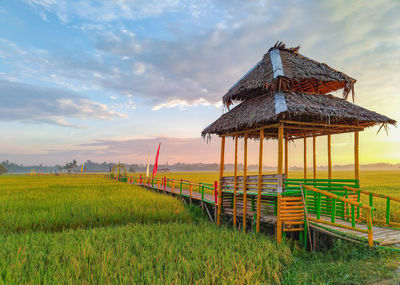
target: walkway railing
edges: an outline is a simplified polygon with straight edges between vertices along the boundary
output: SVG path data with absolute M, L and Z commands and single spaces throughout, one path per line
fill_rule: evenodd
M 307 185 L 303 185 L 303 189 L 307 189 L 305 197 L 307 209 L 308 212 L 308 198 L 310 193 L 315 193 L 316 198 L 315 213 L 315 218 L 308 216 L 308 220 L 350 230 L 366 233 L 368 234 L 368 245 L 373 246 L 372 212 L 373 212 L 374 208 L 361 202 L 352 200 L 327 191 L 318 189 L 314 187 Z M 348 204 L 350 207 L 350 218 L 351 226 L 344 223 L 340 223 L 336 222 L 336 218 L 339 216 L 341 219 L 342 215 L 337 213 L 337 207 L 338 203 L 345 205 L 346 209 Z M 361 225 L 357 223 L 356 208 L 361 210 L 365 210 L 366 223 L 367 229 L 364 229 Z M 326 216 L 328 212 L 330 213 L 330 221 L 322 218 L 321 216 Z M 330 205 L 330 211 L 326 211 L 325 207 L 326 209 L 328 202 Z M 324 205 L 320 202 L 324 199 L 327 203 Z
M 138 177 L 127 176 L 126 183 L 132 184 L 146 186 L 159 190 L 163 191 L 167 191 L 173 194 L 178 194 L 181 196 L 202 201 L 213 205 L 217 204 L 217 192 L 218 184 L 216 181 L 214 184 L 208 183 L 188 181 L 189 180 L 178 179 L 163 177 L 162 178 L 158 177 L 150 178 L 152 177 L 142 177 L 141 175 Z
M 400 227 L 400 223 L 392 222 L 391 219 L 391 215 L 395 211 L 392 211 L 393 207 L 392 208 L 393 202 L 398 202 L 398 210 L 400 207 L 400 198 L 388 196 L 383 194 L 375 193 L 355 188 L 351 187 L 345 186 L 345 189 L 349 190 L 357 194 L 357 201 L 367 200 L 368 198 L 369 206 L 374 208 L 374 204 L 384 204 L 384 214 L 381 216 L 385 216 L 385 219 L 375 219 L 372 217 L 374 223 L 390 226 Z M 358 220 L 366 220 L 365 216 L 364 218 L 358 211 L 357 216 Z M 378 198 L 379 200 L 377 201 L 373 198 Z M 379 207 L 375 207 L 377 209 Z M 399 211 L 396 212 L 399 213 Z

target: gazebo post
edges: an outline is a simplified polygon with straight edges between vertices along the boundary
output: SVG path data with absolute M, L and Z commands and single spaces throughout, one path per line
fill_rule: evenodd
M 316 137 L 314 133 L 313 138 L 313 179 L 316 179 L 317 177 L 317 173 L 316 156 Z
M 332 179 L 332 167 L 331 150 L 331 135 L 329 132 L 327 139 L 328 156 L 328 179 Z
M 222 136 L 221 141 L 221 149 L 220 168 L 219 180 L 218 197 L 218 210 L 217 221 L 217 225 L 220 226 L 221 209 L 222 203 L 222 181 L 224 170 L 224 161 L 225 143 L 225 136 Z
M 278 129 L 278 168 L 278 179 L 277 200 L 277 222 L 276 235 L 277 241 L 279 244 L 282 240 L 282 223 L 280 215 L 281 201 L 281 195 L 283 183 L 282 179 L 283 169 L 283 133 L 284 129 L 283 128 L 283 124 L 280 124 L 279 128 Z
M 247 149 L 248 133 L 245 133 L 244 136 L 244 161 L 243 180 L 243 231 L 246 232 L 247 214 Z
M 354 156 L 355 174 L 355 179 L 358 180 L 358 184 L 359 182 L 360 177 L 359 162 L 359 131 L 355 131 L 354 134 Z
M 259 162 L 258 181 L 258 188 L 257 203 L 257 207 L 256 226 L 256 233 L 259 233 L 260 229 L 260 225 L 261 207 L 261 200 L 262 180 L 263 160 L 263 149 L 264 133 L 264 129 L 261 129 L 260 132 L 259 152 Z
M 238 135 L 236 135 L 235 138 L 235 153 L 234 172 L 234 188 L 233 207 L 233 226 L 236 227 L 237 219 L 237 179 L 238 161 L 238 155 L 237 157 L 238 149 Z
M 288 159 L 288 136 L 286 133 L 285 140 L 285 173 L 287 179 L 288 177 L 289 166 Z
M 307 179 L 307 138 L 305 134 L 304 135 L 304 160 L 303 158 L 304 162 L 304 179 Z

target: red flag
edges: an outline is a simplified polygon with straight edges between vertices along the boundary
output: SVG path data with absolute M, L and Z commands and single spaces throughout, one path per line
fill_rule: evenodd
M 153 177 L 156 176 L 158 166 L 158 162 L 160 147 L 161 143 L 159 143 L 158 149 L 157 151 L 156 158 L 153 170 Z

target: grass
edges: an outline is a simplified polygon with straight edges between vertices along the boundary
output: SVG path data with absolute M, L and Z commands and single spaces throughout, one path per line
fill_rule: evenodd
M 16 234 L 0 237 L 0 250 L 2 257 L 0 264 L 1 276 L 5 282 L 18 283 L 125 283 L 169 284 L 173 283 L 188 284 L 197 282 L 204 283 L 250 283 L 259 282 L 264 283 L 279 282 L 283 268 L 290 265 L 292 258 L 289 247 L 279 247 L 267 237 L 239 234 L 227 229 L 218 229 L 209 223 L 203 222 L 197 225 L 186 223 L 173 222 L 166 224 L 129 224 L 122 226 L 69 230 L 59 233 L 28 232 L 22 235 Z
M 27 176 L 20 177 L 10 176 L 2 176 L 0 180 L 0 232 L 5 234 L 14 232 L 35 231 L 60 231 L 65 229 L 127 224 L 133 222 L 139 223 L 152 222 L 190 221 L 190 216 L 178 200 L 165 196 L 160 196 L 155 193 L 146 191 L 124 184 L 119 184 L 102 178 L 90 177 L 78 177 L 74 178 L 63 176 L 58 177 L 50 176 L 31 177 Z
M 144 190 L 138 187 L 94 177 L 56 177 L 0 176 L 0 274 L 0 280 L 5 283 L 168 283 L 186 284 L 191 283 L 251 284 L 255 283 L 264 284 L 355 284 L 376 282 L 382 280 L 395 280 L 394 272 L 400 265 L 400 256 L 394 253 L 380 250 L 371 250 L 363 246 L 340 242 L 332 249 L 310 253 L 299 248 L 295 243 L 287 241 L 278 246 L 272 238 L 264 235 L 246 234 L 225 227 L 219 228 L 207 221 L 199 209 L 185 206 L 175 198 Z M 197 181 L 204 177 L 202 173 Z
M 332 249 L 313 252 L 309 252 L 302 250 L 293 250 L 292 252 L 294 259 L 292 265 L 285 271 L 282 283 L 287 284 L 373 284 L 377 283 L 382 284 L 399 284 L 400 280 L 399 267 L 400 269 L 400 255 L 395 253 L 382 250 L 372 250 L 364 246 L 339 240 L 338 239 Z

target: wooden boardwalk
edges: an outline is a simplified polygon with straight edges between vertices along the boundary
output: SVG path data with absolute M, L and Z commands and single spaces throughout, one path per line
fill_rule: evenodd
M 318 220 L 315 214 L 308 214 L 308 221 L 310 229 L 311 229 L 324 234 L 357 242 L 365 243 L 368 240 L 367 225 L 363 223 L 356 223 L 357 230 L 352 229 L 353 224 L 349 221 L 338 219 L 334 222 L 342 227 L 330 224 L 331 220 L 331 217 L 321 215 Z M 198 201 L 201 206 L 206 208 L 209 215 L 210 219 L 215 219 L 215 215 L 218 205 L 218 201 L 215 194 L 203 193 L 203 194 L 193 189 L 191 190 L 168 187 L 164 185 L 153 185 L 144 183 L 138 185 L 152 190 L 168 194 L 185 198 L 191 201 Z M 400 248 L 400 229 L 392 228 L 381 226 L 373 225 L 373 240 L 375 245 L 388 246 Z M 260 218 L 262 223 L 270 224 L 276 227 L 277 221 L 277 216 L 272 214 L 262 214 Z M 248 202 L 247 209 L 247 219 L 251 221 L 257 212 L 251 208 L 250 202 Z M 243 221 L 243 204 L 241 199 L 237 206 L 237 217 Z M 229 207 L 223 206 L 223 214 L 231 220 L 233 216 L 233 209 Z M 214 217 L 211 212 L 209 208 L 213 208 L 214 212 Z
M 356 230 L 348 229 L 352 226 L 351 222 L 341 220 L 337 220 L 336 223 L 349 227 L 349 228 L 345 228 L 337 227 L 327 224 L 316 222 L 310 221 L 310 227 L 314 228 L 319 231 L 326 232 L 332 236 L 337 235 L 342 235 L 350 239 L 359 238 L 361 242 L 361 240 L 368 240 L 368 234 L 364 232 L 354 231 Z M 375 243 L 383 245 L 392 245 L 390 246 L 400 247 L 400 230 L 392 228 L 376 226 L 373 226 L 373 239 Z M 367 225 L 361 223 L 357 223 L 357 228 L 367 231 Z M 330 221 L 330 217 L 322 216 L 319 218 L 328 222 Z M 316 215 L 312 214 L 308 216 L 311 218 L 316 218 Z

